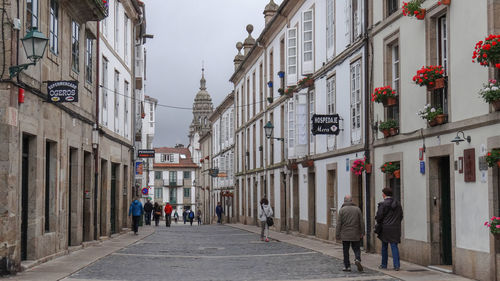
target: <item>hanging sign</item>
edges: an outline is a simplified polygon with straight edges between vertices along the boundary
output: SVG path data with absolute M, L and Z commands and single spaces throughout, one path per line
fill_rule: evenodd
M 143 162 L 141 162 L 137 161 L 136 164 L 136 175 L 143 175 Z
M 312 121 L 312 129 L 311 131 L 313 135 L 321 134 L 328 135 L 338 135 L 340 131 L 339 126 L 339 119 L 340 119 L 338 114 L 328 115 L 322 115 L 314 114 L 311 119 Z
M 138 158 L 154 158 L 155 156 L 155 152 L 154 150 L 146 149 L 139 149 L 138 152 Z
M 78 81 L 48 81 L 47 83 L 48 101 L 53 103 L 66 102 L 78 102 Z
M 149 193 L 149 189 L 146 187 L 142 188 L 142 191 L 141 191 L 143 195 L 148 195 Z

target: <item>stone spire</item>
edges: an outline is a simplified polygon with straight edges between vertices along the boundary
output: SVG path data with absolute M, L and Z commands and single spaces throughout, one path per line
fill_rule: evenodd
M 273 18 L 277 11 L 279 7 L 275 2 L 274 4 L 274 0 L 270 0 L 270 1 L 266 6 L 263 13 L 265 18 L 265 24 L 267 25 L 268 22 Z
M 244 41 L 243 45 L 244 49 L 244 55 L 246 56 L 255 43 L 257 41 L 252 37 L 251 33 L 252 33 L 254 28 L 253 25 L 249 24 L 246 27 L 246 31 L 248 32 L 248 36 Z
M 244 59 L 244 55 L 241 53 L 242 47 L 243 49 L 243 44 L 241 42 L 237 42 L 236 47 L 238 51 L 238 53 L 235 57 L 233 61 L 234 62 L 235 70 L 235 72 Z
M 204 76 L 204 66 L 202 69 L 202 76 L 200 80 L 200 91 L 196 94 L 193 105 L 193 118 L 192 122 L 190 126 L 189 137 L 192 138 L 197 132 L 199 136 L 204 134 L 209 131 L 211 127 L 208 118 L 213 111 L 213 107 L 212 100 L 210 95 L 207 91 L 206 84 L 206 80 Z

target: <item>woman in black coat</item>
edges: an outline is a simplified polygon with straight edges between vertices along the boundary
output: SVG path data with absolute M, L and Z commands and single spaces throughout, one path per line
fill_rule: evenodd
M 156 201 L 154 204 L 153 213 L 153 217 L 155 221 L 155 226 L 158 226 L 159 224 L 160 217 L 162 216 L 162 209 L 161 205 L 159 205 Z
M 388 253 L 388 245 L 390 244 L 393 257 L 394 270 L 398 271 L 400 267 L 400 262 L 398 245 L 401 241 L 401 222 L 403 218 L 403 211 L 400 203 L 392 197 L 392 190 L 389 188 L 384 188 L 382 192 L 384 200 L 378 204 L 378 210 L 375 219 L 377 223 L 375 230 L 378 235 L 378 237 L 382 242 L 382 261 L 379 268 L 383 269 L 387 269 Z

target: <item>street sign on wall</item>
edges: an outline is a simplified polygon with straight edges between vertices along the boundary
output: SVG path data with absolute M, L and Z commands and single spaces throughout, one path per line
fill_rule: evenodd
M 321 134 L 330 135 L 338 135 L 340 130 L 339 127 L 339 119 L 340 119 L 338 114 L 326 115 L 324 115 L 314 114 L 311 119 L 312 121 L 312 129 L 311 131 L 313 135 Z
M 143 175 L 143 163 L 138 161 L 136 163 L 136 175 Z
M 48 101 L 53 103 L 66 102 L 78 102 L 78 81 L 48 81 L 47 83 Z
M 155 154 L 155 152 L 154 150 L 146 149 L 139 149 L 138 152 L 138 158 L 154 158 Z

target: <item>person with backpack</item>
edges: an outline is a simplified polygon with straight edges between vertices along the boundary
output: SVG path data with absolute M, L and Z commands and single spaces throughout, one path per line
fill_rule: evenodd
M 133 226 L 133 230 L 135 235 L 138 235 L 138 231 L 139 223 L 140 219 L 144 212 L 142 204 L 138 199 L 137 196 L 134 201 L 131 204 L 129 210 L 129 214 L 127 215 L 131 216 L 132 214 Z
M 190 210 L 189 211 L 188 216 L 191 227 L 193 225 L 193 221 L 195 216 L 194 211 Z
M 272 218 L 273 214 L 273 210 L 269 204 L 269 202 L 266 198 L 262 198 L 260 202 L 260 206 L 258 206 L 258 217 L 261 223 L 261 241 L 269 242 L 268 236 L 269 234 L 269 226 L 272 226 L 273 222 Z M 267 228 L 267 234 L 264 233 Z
M 162 210 L 161 205 L 157 204 L 159 203 L 157 202 L 154 203 L 153 212 L 153 217 L 155 222 L 155 226 L 157 226 L 159 225 L 159 221 L 162 214 Z
M 166 227 L 170 227 L 171 223 L 171 216 L 173 209 L 172 204 L 171 206 L 169 202 L 167 202 L 164 208 L 165 215 L 166 221 Z
M 145 223 L 147 225 L 151 225 L 151 217 L 153 209 L 153 207 L 152 202 L 151 204 L 149 197 L 144 205 Z
M 178 223 L 179 215 L 176 209 L 174 215 L 174 220 L 176 224 Z

